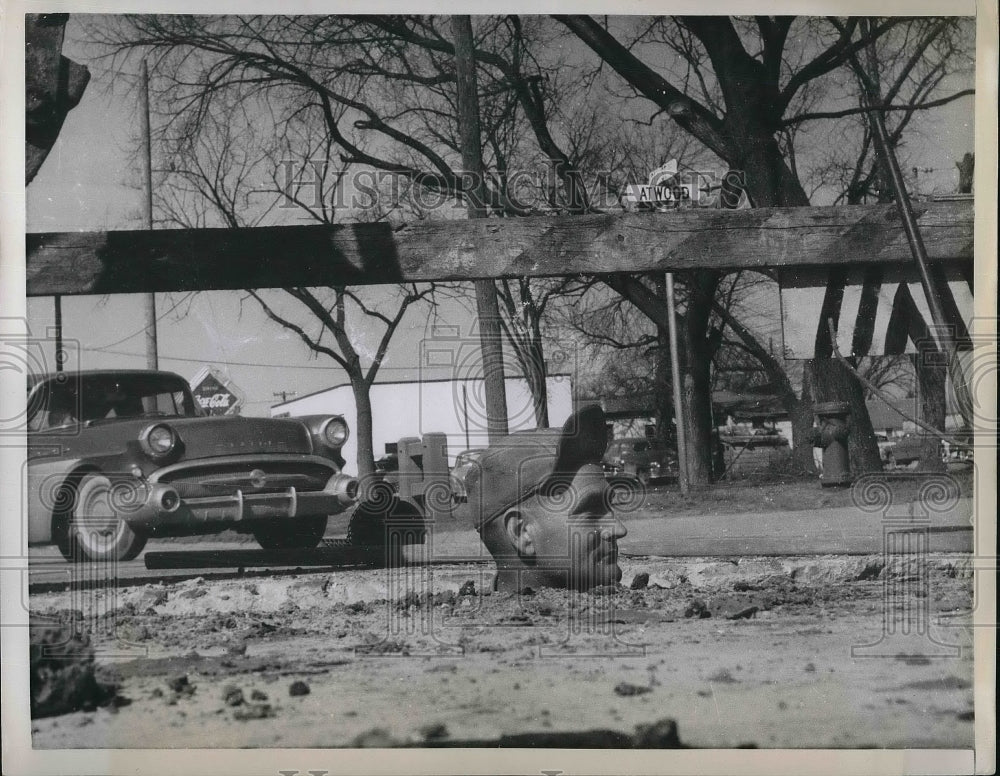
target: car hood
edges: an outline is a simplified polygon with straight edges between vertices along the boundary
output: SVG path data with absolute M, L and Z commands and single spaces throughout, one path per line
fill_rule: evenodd
M 296 420 L 221 416 L 217 417 L 151 417 L 120 419 L 98 422 L 79 428 L 77 433 L 65 438 L 63 445 L 64 450 L 84 455 L 99 452 L 106 454 L 124 450 L 125 446 L 136 441 L 144 428 L 155 423 L 166 424 L 176 431 L 183 445 L 182 459 L 187 460 L 223 456 L 273 453 L 282 454 L 313 454 L 312 438 L 304 425 Z

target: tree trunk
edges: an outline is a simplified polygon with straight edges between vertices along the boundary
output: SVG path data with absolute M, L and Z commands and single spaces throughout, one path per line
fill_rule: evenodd
M 958 193 L 972 193 L 974 178 L 975 157 L 973 153 L 965 153 L 960 163 L 955 164 L 959 171 L 959 178 Z
M 918 341 L 918 353 L 914 355 L 920 402 L 921 420 L 941 432 L 945 430 L 946 411 L 945 392 L 947 369 L 944 359 L 931 340 Z M 940 455 L 941 443 L 935 436 L 925 435 L 922 442 L 919 469 L 927 471 L 945 471 L 946 466 Z
M 546 428 L 550 425 L 547 406 L 547 372 L 543 348 L 540 337 L 540 332 L 534 331 L 530 347 L 529 366 L 530 364 L 528 383 L 531 391 L 534 408 L 534 414 L 537 428 Z
M 352 391 L 355 399 L 357 419 L 355 431 L 357 442 L 357 457 L 358 477 L 362 480 L 374 474 L 373 421 L 373 416 L 369 384 L 362 377 L 351 375 Z
M 816 470 L 815 465 L 814 450 L 811 439 L 814 419 L 811 397 L 808 391 L 804 388 L 802 398 L 791 401 L 785 406 L 789 413 L 792 427 L 792 465 L 794 474 L 815 474 Z
M 684 393 L 684 405 L 689 485 L 696 487 L 710 484 L 712 476 L 711 355 L 707 335 L 713 300 L 720 278 L 719 272 L 698 270 L 688 276 L 689 292 L 686 311 L 682 321 L 681 332 L 683 342 L 682 353 L 682 385 Z
M 870 418 L 865 403 L 865 395 L 863 387 L 856 377 L 835 358 L 819 358 L 806 362 L 815 402 L 840 401 L 848 402 L 850 409 L 848 424 L 849 437 L 848 444 L 851 471 L 854 476 L 882 470 L 882 465 Z
M 673 425 L 673 394 L 671 382 L 671 371 L 669 337 L 669 333 L 667 329 L 661 326 L 657 326 L 658 345 L 656 351 L 656 360 L 654 376 L 654 408 L 657 438 L 664 447 L 676 448 L 677 439 Z

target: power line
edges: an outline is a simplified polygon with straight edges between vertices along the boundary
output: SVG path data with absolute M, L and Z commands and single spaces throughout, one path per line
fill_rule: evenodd
M 150 326 L 147 324 L 138 330 L 127 336 L 121 339 L 103 346 L 92 348 L 94 350 L 103 350 L 107 348 L 113 347 L 126 341 L 147 331 Z M 165 317 L 197 292 L 189 292 L 165 312 L 156 317 L 156 321 L 162 320 Z
M 270 364 L 255 362 L 221 361 L 214 359 L 205 359 L 178 357 L 169 356 L 161 354 L 159 358 L 170 361 L 204 364 L 208 361 L 224 366 L 244 366 L 289 369 L 319 369 L 328 370 L 332 368 L 340 369 L 340 365 L 334 364 L 325 366 L 321 365 Z M 140 358 L 144 357 L 143 353 L 115 350 L 105 348 L 88 348 L 88 350 L 97 351 L 110 354 L 129 356 Z

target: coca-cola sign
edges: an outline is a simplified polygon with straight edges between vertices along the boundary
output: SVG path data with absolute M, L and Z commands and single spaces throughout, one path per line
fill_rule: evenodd
M 210 367 L 202 370 L 192 383 L 192 389 L 196 402 L 206 414 L 215 415 L 237 414 L 242 399 L 234 385 L 222 375 Z

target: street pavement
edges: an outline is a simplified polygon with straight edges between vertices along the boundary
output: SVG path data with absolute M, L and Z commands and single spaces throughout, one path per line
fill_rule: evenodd
M 884 512 L 867 512 L 857 507 L 825 508 L 791 511 L 671 516 L 667 514 L 632 513 L 622 516 L 629 533 L 620 542 L 620 551 L 624 556 L 683 557 L 717 557 L 819 555 L 872 555 L 890 551 L 901 532 L 922 537 L 923 552 L 971 553 L 973 549 L 972 500 L 963 497 L 940 511 L 933 511 L 918 503 L 903 505 Z M 150 552 L 249 550 L 258 546 L 253 542 L 223 542 L 208 540 L 198 541 L 152 540 L 137 560 L 119 564 L 115 575 L 120 579 L 142 580 L 169 577 L 232 575 L 237 569 L 191 569 L 147 570 L 143 557 Z M 408 557 L 440 562 L 490 561 L 477 535 L 460 513 L 431 529 L 429 548 L 407 548 Z M 71 582 L 71 569 L 53 546 L 31 548 L 27 572 L 31 588 L 63 585 Z M 347 527 L 332 519 L 327 534 L 341 537 Z M 909 544 L 910 552 L 921 544 Z

